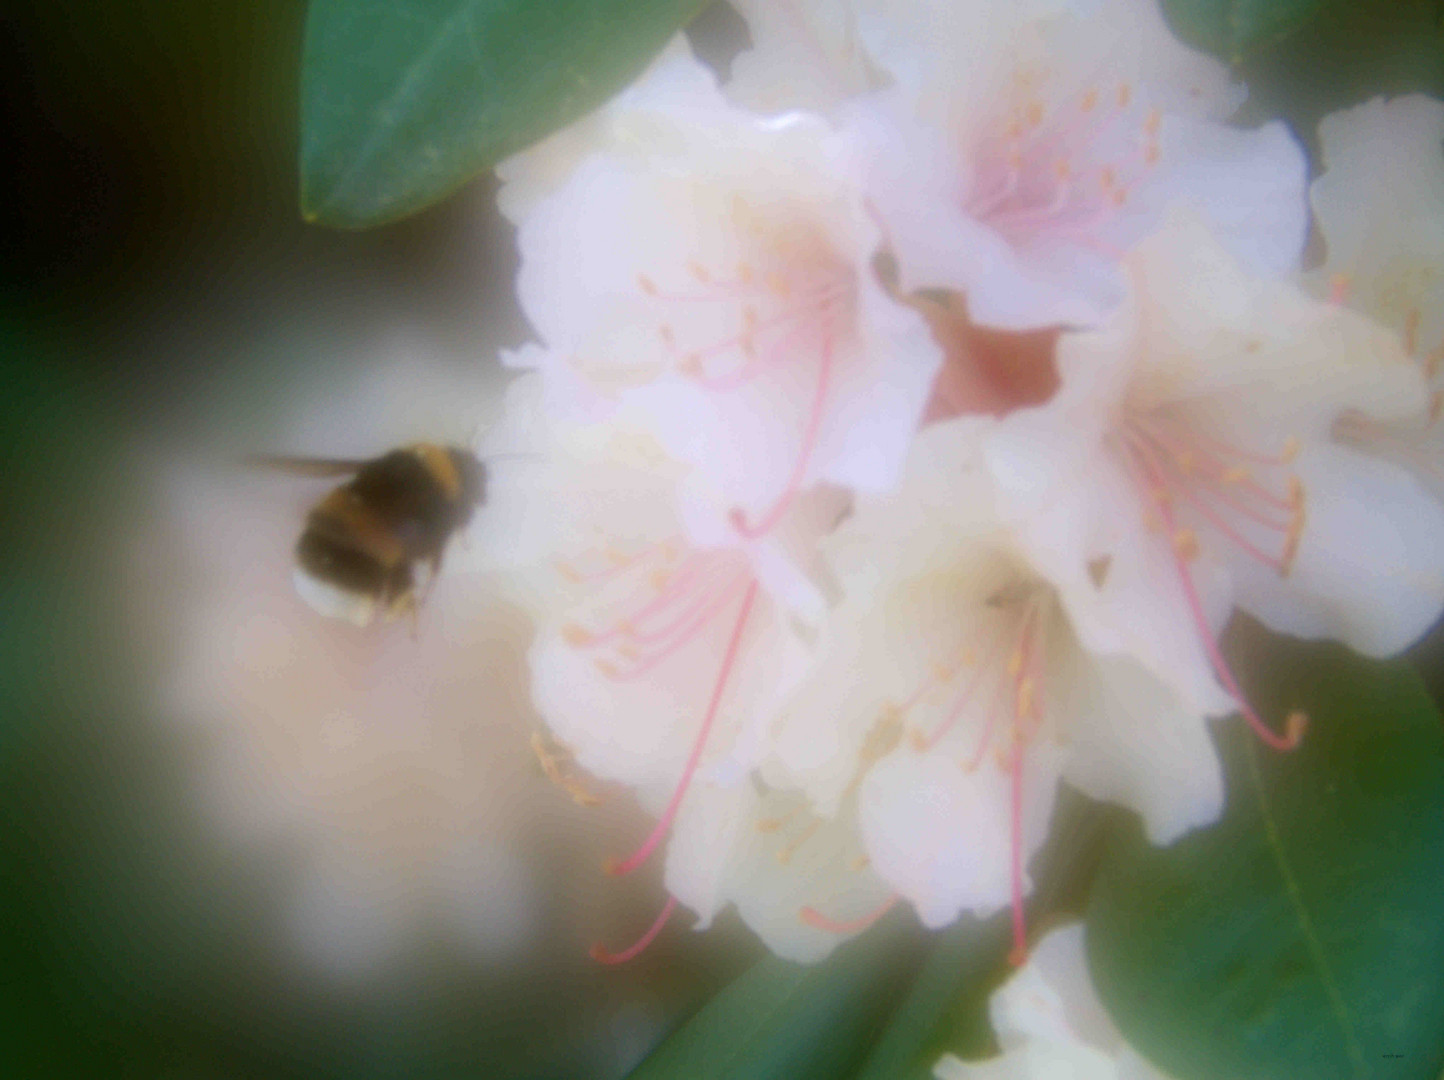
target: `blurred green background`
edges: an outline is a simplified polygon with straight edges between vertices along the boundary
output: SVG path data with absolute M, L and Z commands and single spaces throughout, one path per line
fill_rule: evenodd
M 655 877 L 616 891 L 630 922 L 573 926 L 504 971 L 469 963 L 440 937 L 365 978 L 330 978 L 297 956 L 277 898 L 296 853 L 221 845 L 186 798 L 200 750 L 151 714 L 157 661 L 118 583 L 132 526 L 154 511 L 147 469 L 157 454 L 244 443 L 300 387 L 324 387 L 401 319 L 457 365 L 494 363 L 494 348 L 526 339 L 510 295 L 514 258 L 509 232 L 490 209 L 489 181 L 434 209 L 387 228 L 350 234 L 304 226 L 296 209 L 297 88 L 305 5 L 297 0 L 95 0 L 89 3 L 9 4 L 0 16 L 0 186 L 0 428 L 6 491 L 0 524 L 0 1068 L 6 1075 L 168 1077 L 621 1076 L 665 1030 L 758 956 L 758 945 L 730 918 L 708 936 L 669 932 L 635 965 L 605 970 L 585 960 L 588 934 L 645 926 L 659 893 Z M 1328 3 L 1318 21 L 1246 62 L 1258 115 L 1286 114 L 1306 133 L 1320 114 L 1378 93 L 1444 89 L 1437 4 L 1430 0 Z M 1417 652 L 1438 699 L 1444 650 L 1437 635 Z M 557 855 L 593 865 L 602 853 L 593 834 Z M 732 25 L 713 11 L 708 27 Z

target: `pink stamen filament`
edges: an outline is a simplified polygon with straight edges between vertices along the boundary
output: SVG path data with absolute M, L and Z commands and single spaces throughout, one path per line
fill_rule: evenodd
M 674 573 L 661 591 L 636 612 L 614 618 L 607 629 L 597 631 L 585 630 L 585 644 L 590 647 L 605 644 L 619 637 L 630 637 L 634 635 L 639 624 L 656 616 L 679 601 L 695 596 L 697 590 L 692 585 L 705 569 L 711 569 L 709 562 L 705 557 L 693 555 Z M 708 580 L 715 580 L 715 574 Z
M 1070 201 L 1081 207 L 1082 200 L 1074 201 L 1070 181 L 1056 177 L 1055 162 L 1072 158 L 1088 159 L 1089 155 L 1077 151 L 1100 141 L 1128 110 L 1129 105 L 1117 105 L 1115 97 L 1109 96 L 1115 103 L 1113 108 L 1100 104 L 1088 110 L 1063 107 L 1049 112 L 1042 127 L 1031 131 L 1026 124 L 1020 124 L 1023 136 L 1002 141 L 1010 148 L 1006 156 L 1016 163 L 1008 165 L 1001 188 L 969 201 L 968 212 L 996 226 L 1017 228 L 1052 222 Z M 1037 206 L 1032 192 L 1019 193 L 1019 175 L 1039 176 L 1052 174 L 1056 181 L 1050 206 Z M 1106 206 L 1106 216 L 1111 216 L 1117 207 Z M 1015 198 L 1021 205 L 1007 206 Z
M 735 570 L 729 577 L 718 571 L 694 589 L 690 604 L 679 613 L 659 626 L 649 629 L 643 629 L 639 620 L 634 620 L 627 635 L 629 641 L 639 644 L 649 644 L 669 640 L 685 626 L 689 625 L 694 617 L 709 610 L 715 610 L 715 604 L 721 597 L 734 591 L 738 583 L 738 574 Z
M 765 350 L 745 358 L 744 362 L 735 369 L 727 373 L 715 375 L 703 373 L 692 376 L 700 385 L 709 390 L 721 393 L 729 392 L 745 385 L 767 368 L 775 366 L 781 359 L 786 357 L 795 343 L 816 327 L 811 323 L 803 323 L 791 328 Z
M 830 377 L 833 355 L 832 327 L 828 326 L 823 329 L 822 349 L 816 388 L 799 453 L 789 477 L 780 496 L 758 524 L 749 525 L 741 509 L 734 509 L 729 516 L 734 527 L 745 539 L 755 539 L 767 534 L 781 518 L 800 488 L 819 434 Z
M 1298 745 L 1303 735 L 1303 722 L 1295 719 L 1303 715 L 1297 713 L 1290 717 L 1283 735 L 1276 734 L 1256 713 L 1238 685 L 1229 666 L 1219 650 L 1185 557 L 1175 547 L 1172 539 L 1178 530 L 1168 499 L 1161 496 L 1161 480 L 1146 457 L 1137 454 L 1138 463 L 1145 473 L 1145 490 L 1157 490 L 1153 500 L 1168 532 L 1167 542 L 1197 635 L 1205 649 L 1210 663 L 1221 683 L 1239 708 L 1246 721 L 1259 739 L 1275 751 L 1290 751 Z
M 735 626 L 725 652 L 721 668 L 704 718 L 674 793 L 653 830 L 636 850 L 624 860 L 608 865 L 607 872 L 618 876 L 630 873 L 644 863 L 668 832 L 696 770 L 719 708 L 723 693 L 735 663 L 745 627 L 757 595 L 758 585 L 754 579 L 748 586 Z
M 943 721 L 924 741 L 919 749 L 926 751 L 936 746 L 941 739 L 954 725 L 981 683 L 984 676 L 992 667 L 1004 647 L 1006 638 L 1000 634 L 993 642 L 987 658 L 979 665 L 972 678 L 958 698 Z M 990 713 L 989 724 L 993 719 Z
M 1194 432 L 1195 443 L 1185 442 L 1163 429 L 1157 421 L 1150 418 L 1139 417 L 1130 420 L 1130 430 L 1135 434 L 1153 442 L 1162 450 L 1164 458 L 1178 462 L 1191 459 L 1195 469 L 1200 475 L 1223 482 L 1230 468 L 1220 455 L 1246 459 L 1273 468 L 1281 468 L 1289 463 L 1285 460 L 1261 459 L 1257 456 Z M 1262 501 L 1285 512 L 1294 509 L 1289 502 L 1264 488 L 1249 476 L 1232 483 L 1249 491 Z
M 805 906 L 799 910 L 799 918 L 805 924 L 829 933 L 844 935 L 859 933 L 871 927 L 894 907 L 899 898 L 895 893 L 887 899 L 876 909 L 856 919 L 843 921 L 831 919 L 811 906 Z
M 965 771 L 972 772 L 978 768 L 986 754 L 1001 715 L 1004 698 L 1005 681 L 1000 679 L 995 683 L 984 728 L 973 757 L 966 765 Z
M 665 926 L 677 906 L 676 897 L 669 896 L 662 910 L 653 923 L 634 944 L 620 952 L 614 953 L 608 950 L 600 943 L 594 944 L 590 950 L 590 957 L 597 962 L 610 965 L 624 963 L 634 958 L 647 948 Z
M 784 313 L 752 325 L 732 336 L 710 345 L 686 351 L 673 342 L 668 346 L 679 359 L 689 359 L 699 362 L 705 359 L 742 348 L 760 334 L 795 322 L 804 316 L 824 314 L 830 306 L 847 296 L 849 291 L 845 286 L 834 284 L 818 290 L 817 297 L 807 297 L 807 303 L 796 306 Z M 750 357 L 740 370 L 724 375 L 714 376 L 703 373 L 696 376 L 711 389 L 728 389 L 745 381 L 740 376 L 742 371 L 749 370 L 754 372 L 764 366 L 754 357 Z M 790 341 L 798 333 L 795 327 L 784 340 Z
M 628 681 L 647 674 L 694 639 L 699 632 L 735 597 L 736 589 L 744 575 L 739 573 L 736 578 L 709 603 L 698 610 L 692 620 L 674 634 L 664 647 L 644 656 L 627 657 L 634 665 L 624 670 L 617 670 L 610 675 L 616 681 Z
M 1246 450 L 1212 437 L 1200 430 L 1195 429 L 1190 433 L 1196 449 L 1201 447 L 1222 455 L 1252 464 L 1273 467 L 1286 467 L 1293 461 L 1293 453 L 1287 451 L 1274 455 L 1267 455 Z M 1157 433 L 1157 427 L 1155 422 L 1153 430 Z
M 1282 576 L 1288 569 L 1284 556 L 1271 554 L 1261 549 L 1221 517 L 1199 495 L 1188 483 L 1180 482 L 1166 488 L 1167 492 L 1180 494 L 1213 528 L 1257 560 L 1269 566 Z M 1161 485 L 1168 485 L 1168 476 L 1163 466 L 1167 459 L 1160 460 L 1160 453 L 1129 432 L 1128 439 L 1130 448 L 1145 464 L 1145 469 Z M 1277 531 L 1288 534 L 1291 528 L 1290 523 L 1279 523 L 1252 513 L 1218 493 L 1217 497 L 1241 514 Z M 1160 488 L 1155 498 L 1167 499 L 1164 489 Z

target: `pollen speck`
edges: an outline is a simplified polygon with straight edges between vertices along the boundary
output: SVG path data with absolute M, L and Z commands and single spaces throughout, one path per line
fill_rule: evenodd
M 1192 529 L 1178 529 L 1174 534 L 1173 539 L 1174 549 L 1180 558 L 1190 561 L 1197 558 L 1200 550 L 1197 537 Z
M 637 283 L 640 289 L 649 296 L 658 296 L 658 291 L 656 285 L 649 277 L 643 274 L 637 275 Z

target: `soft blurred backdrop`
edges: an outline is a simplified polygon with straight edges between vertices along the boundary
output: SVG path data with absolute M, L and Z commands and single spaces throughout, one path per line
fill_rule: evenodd
M 429 634 L 358 643 L 350 628 L 316 619 L 289 595 L 289 548 L 315 488 L 240 476 L 224 464 L 248 449 L 364 454 L 408 437 L 463 438 L 497 406 L 496 350 L 526 339 L 510 295 L 514 255 L 485 179 L 441 206 L 394 226 L 355 234 L 305 227 L 296 210 L 297 79 L 305 6 L 298 0 L 95 0 L 89 3 L 8 4 L 0 16 L 0 357 L 4 498 L 0 532 L 0 1016 L 7 1075 L 160 1077 L 622 1076 L 668 1028 L 758 955 L 758 945 L 730 918 L 704 936 L 675 925 L 634 965 L 602 969 L 585 956 L 594 939 L 621 946 L 649 922 L 661 894 L 655 872 L 623 885 L 600 874 L 601 859 L 639 834 L 643 822 L 623 795 L 585 812 L 546 782 L 531 755 L 522 670 L 525 623 L 502 603 L 464 634 L 443 604 Z M 1376 49 L 1342 13 L 1301 42 L 1253 61 L 1260 111 L 1291 114 L 1305 131 L 1319 114 L 1374 92 L 1441 85 L 1437 33 L 1417 55 Z M 1366 24 L 1438 18 L 1432 2 L 1369 2 Z M 703 37 L 723 55 L 736 25 L 719 9 L 705 15 Z M 1438 638 L 1419 652 L 1439 690 Z M 381 653 L 396 679 L 368 677 Z
M 289 589 L 290 552 L 305 509 L 327 486 L 240 473 L 232 460 L 248 450 L 367 455 L 414 437 L 466 441 L 495 410 L 501 384 L 495 353 L 526 338 L 509 293 L 515 257 L 485 181 L 437 209 L 390 228 L 350 234 L 304 226 L 296 210 L 297 83 L 305 4 L 281 0 L 8 5 L 0 17 L 0 118 L 7 160 L 0 183 L 0 341 L 5 488 L 0 591 L 0 1013 L 6 1075 L 139 1077 L 620 1076 L 674 1023 L 759 953 L 734 922 L 705 937 L 677 925 L 632 966 L 604 969 L 586 957 L 593 940 L 622 946 L 649 923 L 661 898 L 656 872 L 622 884 L 601 874 L 602 858 L 639 837 L 646 825 L 621 792 L 587 812 L 546 781 L 532 755 L 523 673 L 526 624 L 469 576 L 460 549 L 415 642 L 399 624 L 368 635 L 313 616 Z

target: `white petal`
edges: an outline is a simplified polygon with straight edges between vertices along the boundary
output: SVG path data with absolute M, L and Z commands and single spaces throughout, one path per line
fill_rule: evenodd
M 1416 94 L 1388 100 L 1376 99 L 1348 110 L 1327 116 L 1318 124 L 1324 171 L 1311 187 L 1311 200 L 1328 250 L 1325 266 L 1312 277 L 1316 292 L 1327 297 L 1336 277 L 1343 276 L 1345 302 L 1401 333 L 1416 319 L 1414 335 L 1422 354 L 1444 345 L 1444 173 L 1444 102 Z
M 667 843 L 665 880 L 667 892 L 698 915 L 697 929 L 706 929 L 725 901 L 724 885 L 739 844 L 746 840 L 756 818 L 759 800 L 750 783 L 743 782 L 732 787 L 699 782 L 690 789 L 675 819 Z
M 989 759 L 969 773 L 954 758 L 938 752 L 920 754 L 904 748 L 883 759 L 869 773 L 861 788 L 859 816 L 863 838 L 875 871 L 915 907 L 922 922 L 933 929 L 949 924 L 965 909 L 983 917 L 1007 905 L 1011 894 L 1011 787 L 1009 775 Z M 1056 754 L 1044 743 L 1031 748 L 1024 767 L 1025 798 L 1021 840 L 1025 860 L 1043 841 L 1056 792 Z M 1025 874 L 1023 885 L 1025 892 L 1032 887 Z
M 1308 447 L 1295 465 L 1307 496 L 1307 520 L 1289 578 L 1282 579 L 1263 566 L 1242 559 L 1238 565 L 1239 603 L 1274 629 L 1306 638 L 1337 637 L 1368 656 L 1391 656 L 1408 647 L 1434 624 L 1444 604 L 1444 508 L 1401 468 L 1342 447 L 1320 444 Z
M 1008 1049 L 1034 1037 L 1054 1041 L 1081 1040 L 1106 1053 L 1115 1050 L 1122 1043 L 1119 1034 L 1098 998 L 1087 967 L 1083 923 L 1071 923 L 1049 931 L 1034 944 L 1023 967 L 995 992 L 989 1003 L 990 1019 L 1002 1045 Z
M 1090 797 L 1134 808 L 1142 817 L 1149 840 L 1156 844 L 1170 844 L 1188 830 L 1215 822 L 1223 808 L 1224 790 L 1222 771 L 1203 715 L 1186 708 L 1176 693 L 1129 660 L 1077 654 L 1072 658 L 1067 705 L 1069 742 L 1064 777 Z
M 774 794 L 766 800 L 768 823 L 784 822 L 777 831 L 754 831 L 736 864 L 736 877 L 730 893 L 744 922 L 780 957 L 806 963 L 816 962 L 866 927 L 862 925 L 888 901 L 889 889 L 865 863 L 854 817 L 849 812 L 832 819 L 821 819 L 804 812 L 787 816 L 801 801 L 795 795 L 786 800 Z M 856 929 L 843 930 L 813 925 L 802 917 L 807 908 L 841 926 L 857 922 Z
M 1141 186 L 1136 196 L 1147 200 L 1161 212 L 1169 203 L 1180 199 L 1207 220 L 1217 240 L 1251 272 L 1278 278 L 1296 271 L 1309 226 L 1306 196 L 1307 164 L 1304 151 L 1286 125 L 1277 121 L 1252 130 L 1242 130 L 1214 123 L 1170 117 L 1162 125 L 1160 159 L 1170 163 L 1159 183 Z
M 644 155 L 649 144 L 666 138 L 661 134 L 689 110 L 703 110 L 720 106 L 722 99 L 710 70 L 694 58 L 685 35 L 678 33 L 634 84 L 600 108 L 525 150 L 506 158 L 495 167 L 502 184 L 497 193 L 497 208 L 512 224 L 519 224 L 537 204 L 561 187 L 585 157 L 602 149 L 624 148 Z

